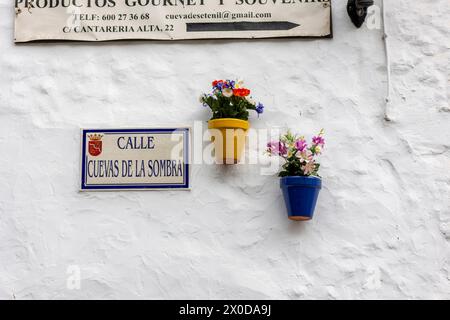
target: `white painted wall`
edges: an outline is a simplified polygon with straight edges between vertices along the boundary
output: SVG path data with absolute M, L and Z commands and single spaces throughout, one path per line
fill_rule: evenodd
M 0 0 L 0 299 L 111 298 L 280 298 L 295 299 L 336 298 L 450 298 L 450 186 L 449 27 L 450 6 L 447 0 L 387 0 L 387 21 L 392 69 L 392 98 L 388 111 L 392 122 L 383 121 L 386 91 L 386 64 L 381 30 L 355 29 L 345 13 L 346 0 L 334 0 L 334 39 L 309 41 L 291 40 L 160 42 L 69 43 L 13 45 L 14 11 L 12 1 Z M 197 101 L 199 93 L 208 90 L 209 81 L 217 77 L 244 77 L 258 98 L 268 106 L 261 119 L 252 118 L 253 127 L 285 126 L 310 134 L 324 126 L 328 143 L 322 160 L 324 183 L 314 221 L 298 224 L 287 219 L 276 176 L 261 176 L 259 166 L 194 166 L 191 192 L 78 193 L 80 127 L 152 126 L 207 121 L 208 115 Z M 81 272 L 81 289 L 67 288 L 68 267 Z

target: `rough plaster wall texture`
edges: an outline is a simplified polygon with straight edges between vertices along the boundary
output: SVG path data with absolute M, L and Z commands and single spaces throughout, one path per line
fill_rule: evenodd
M 381 29 L 354 28 L 346 14 L 346 0 L 333 0 L 334 40 L 191 41 L 172 43 L 148 42 L 13 44 L 13 3 L 0 0 L 0 299 L 111 298 L 286 298 L 290 299 L 341 298 L 450 298 L 450 163 L 449 50 L 449 0 L 386 1 L 392 76 L 391 99 L 388 110 L 392 122 L 383 121 L 386 91 L 386 65 Z M 327 147 L 322 159 L 324 183 L 313 222 L 295 223 L 287 219 L 277 177 L 262 175 L 257 165 L 244 165 L 227 168 L 206 165 L 193 167 L 191 192 L 144 192 L 78 193 L 80 127 L 152 126 L 207 121 L 208 115 L 197 101 L 199 93 L 207 90 L 211 78 L 244 77 L 258 98 L 268 106 L 260 119 L 252 118 L 253 128 L 280 126 L 307 133 L 326 128 Z M 67 288 L 68 266 L 79 266 L 81 273 L 81 289 Z

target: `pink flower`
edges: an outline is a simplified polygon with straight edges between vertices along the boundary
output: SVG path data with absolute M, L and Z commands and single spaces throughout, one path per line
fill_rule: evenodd
M 278 155 L 283 156 L 287 154 L 287 149 L 286 145 L 282 142 L 278 141 L 272 141 L 267 144 L 267 150 L 270 154 L 274 155 Z
M 312 139 L 313 144 L 315 145 L 324 146 L 325 142 L 323 137 L 319 136 L 314 136 Z
M 307 145 L 306 141 L 303 138 L 298 140 L 295 143 L 295 147 L 299 152 L 303 152 L 306 149 Z
M 309 161 L 311 162 L 308 162 L 303 166 L 301 168 L 303 171 L 305 175 L 309 175 L 314 172 L 315 168 L 315 164 L 314 161 Z

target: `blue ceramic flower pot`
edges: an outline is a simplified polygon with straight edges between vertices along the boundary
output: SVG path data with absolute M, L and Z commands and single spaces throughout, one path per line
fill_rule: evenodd
M 303 221 L 312 219 L 318 197 L 321 187 L 321 179 L 317 177 L 288 176 L 281 178 L 280 183 L 287 209 L 289 219 L 299 221 Z

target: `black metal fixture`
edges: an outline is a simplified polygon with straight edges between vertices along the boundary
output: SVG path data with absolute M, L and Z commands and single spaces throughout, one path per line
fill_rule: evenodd
M 374 0 L 348 0 L 347 9 L 347 11 L 351 19 L 351 20 L 357 28 L 360 28 L 364 22 L 367 15 L 367 9 L 374 4 Z

